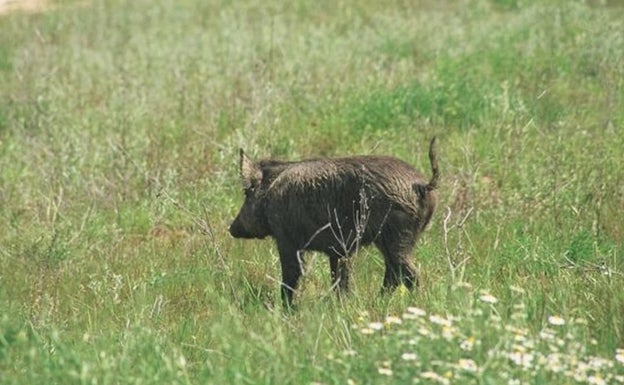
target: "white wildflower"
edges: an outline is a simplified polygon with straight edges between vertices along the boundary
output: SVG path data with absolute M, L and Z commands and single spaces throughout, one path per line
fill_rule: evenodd
M 372 322 L 368 324 L 368 326 L 370 329 L 378 331 L 383 329 L 384 328 L 384 324 L 380 322 Z
M 525 294 L 525 290 L 522 288 L 518 286 L 512 285 L 510 285 L 509 288 L 512 292 L 514 292 L 518 294 Z
M 421 317 L 426 315 L 426 311 L 420 308 L 416 307 L 408 307 L 407 310 L 408 313 L 413 315 Z
M 394 316 L 387 316 L 385 320 L 385 323 L 388 324 L 402 324 L 402 319 L 398 317 Z
M 441 333 L 443 338 L 450 341 L 451 340 L 454 338 L 455 334 L 457 334 L 457 330 L 454 327 L 450 326 L 443 326 L 442 329 L 442 333 Z
M 427 371 L 422 373 L 421 372 L 421 377 L 430 380 L 435 381 L 441 384 L 446 385 L 450 384 L 449 380 L 435 372 L 431 371 Z
M 393 374 L 393 373 L 392 369 L 385 367 L 382 367 L 378 368 L 378 373 L 382 375 L 388 376 L 392 376 Z
M 545 368 L 555 373 L 559 373 L 564 371 L 565 367 L 564 363 L 563 362 L 563 357 L 561 353 L 551 353 L 547 356 L 546 357 Z
M 589 367 L 596 371 L 598 371 L 605 368 L 612 368 L 614 363 L 610 360 L 600 357 L 590 357 L 587 363 L 588 363 Z
M 517 351 L 516 352 L 512 352 L 508 354 L 508 358 L 514 363 L 519 366 L 521 366 L 524 368 L 530 368 L 534 359 L 534 355 L 530 353 Z
M 615 360 L 622 364 L 624 364 L 624 349 L 616 349 Z
M 480 300 L 485 303 L 492 304 L 496 304 L 498 301 L 498 299 L 492 295 L 488 293 L 485 293 L 480 296 Z
M 422 326 L 417 329 L 417 332 L 424 337 L 428 337 L 432 335 L 432 331 L 427 328 L 423 326 Z
M 555 341 L 556 339 L 556 337 L 554 331 L 550 329 L 545 329 L 541 331 L 540 331 L 539 335 L 542 340 L 549 341 Z
M 587 377 L 587 380 L 588 384 L 595 385 L 606 385 L 607 383 L 599 374 L 595 374 Z
M 475 345 L 476 339 L 474 336 L 471 336 L 467 338 L 460 343 L 460 348 L 465 351 L 471 351 Z
M 451 321 L 446 318 L 442 317 L 438 315 L 431 315 L 429 318 L 430 321 L 435 324 L 442 326 L 451 326 Z
M 459 368 L 465 371 L 471 372 L 473 373 L 477 372 L 478 368 L 476 362 L 471 359 L 459 359 L 457 366 Z
M 551 325 L 556 326 L 560 326 L 565 325 L 565 320 L 558 316 L 554 315 L 548 317 L 548 323 Z

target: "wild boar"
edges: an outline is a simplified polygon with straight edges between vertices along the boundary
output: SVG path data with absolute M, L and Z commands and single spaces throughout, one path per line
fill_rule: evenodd
M 240 171 L 245 197 L 243 205 L 228 230 L 234 238 L 253 238 L 262 239 L 269 236 L 275 239 L 279 254 L 282 273 L 281 294 L 284 305 L 290 308 L 302 271 L 302 257 L 305 250 L 319 251 L 328 255 L 333 286 L 341 291 L 348 290 L 349 271 L 346 259 L 362 246 L 374 244 L 384 257 L 385 269 L 382 291 L 391 291 L 402 283 L 409 289 L 418 285 L 418 275 L 411 258 L 416 241 L 429 222 L 436 206 L 436 193 L 439 177 L 436 137 L 430 141 L 429 154 L 432 176 L 429 182 L 406 162 L 387 156 L 357 156 L 296 161 L 262 160 L 255 163 L 240 149 Z

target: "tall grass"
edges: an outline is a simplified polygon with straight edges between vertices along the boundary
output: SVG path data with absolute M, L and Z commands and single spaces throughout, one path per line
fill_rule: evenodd
M 623 173 L 624 123 L 624 9 L 618 1 L 540 1 L 296 2 L 225 1 L 146 1 L 61 2 L 41 13 L 0 15 L 0 384 L 228 383 L 335 384 L 396 383 L 595 383 L 624 383 Z M 353 293 L 339 300 L 330 291 L 328 264 L 323 255 L 310 254 L 296 313 L 282 314 L 278 296 L 279 266 L 272 242 L 232 240 L 226 229 L 242 200 L 236 166 L 239 146 L 255 157 L 295 158 L 363 153 L 391 154 L 427 171 L 426 145 L 438 134 L 442 176 L 439 207 L 414 256 L 423 278 L 418 292 L 377 297 L 384 264 L 375 250 L 361 250 L 354 262 Z

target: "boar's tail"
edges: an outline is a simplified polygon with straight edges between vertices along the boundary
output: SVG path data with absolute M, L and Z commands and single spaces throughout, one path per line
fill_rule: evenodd
M 439 173 L 437 154 L 437 139 L 434 135 L 430 143 L 429 152 L 429 158 L 431 166 L 432 172 L 432 176 L 427 186 L 426 187 L 428 191 L 434 190 L 438 187 Z

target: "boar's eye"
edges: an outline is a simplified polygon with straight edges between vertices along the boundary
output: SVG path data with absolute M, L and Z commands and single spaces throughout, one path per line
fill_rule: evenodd
M 245 189 L 244 193 L 246 197 L 247 197 L 251 196 L 254 192 L 255 190 L 255 186 L 252 185 L 246 189 Z

